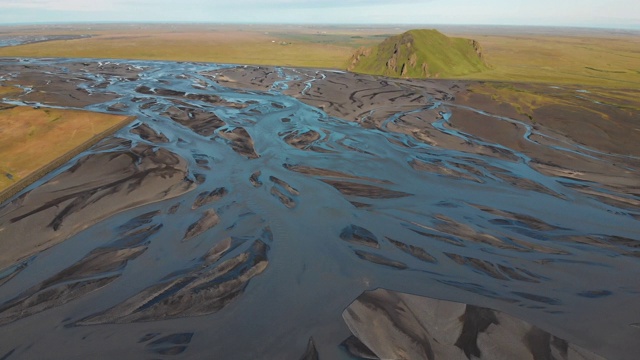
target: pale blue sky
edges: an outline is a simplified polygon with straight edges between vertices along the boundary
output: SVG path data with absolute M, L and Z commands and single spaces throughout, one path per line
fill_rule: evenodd
M 176 22 L 253 23 L 392 24 L 487 24 L 510 25 L 547 25 L 628 28 L 640 28 L 640 0 L 413 0 L 239 0 L 39 0 L 0 0 L 0 24 L 43 22 Z

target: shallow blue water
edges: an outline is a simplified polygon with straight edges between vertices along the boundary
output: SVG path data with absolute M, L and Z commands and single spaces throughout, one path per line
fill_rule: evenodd
M 1 327 L 1 349 L 14 349 L 24 357 L 46 354 L 49 347 L 61 342 L 77 344 L 60 350 L 70 358 L 90 354 L 92 346 L 111 349 L 108 356 L 130 356 L 144 353 L 136 343 L 146 333 L 193 332 L 187 355 L 196 357 L 211 354 L 224 358 L 301 353 L 310 335 L 328 359 L 347 356 L 336 346 L 349 335 L 339 315 L 362 291 L 379 287 L 432 297 L 480 305 L 504 311 L 557 331 L 580 344 L 591 343 L 606 350 L 632 336 L 631 323 L 637 323 L 640 264 L 637 248 L 640 231 L 637 208 L 619 208 L 583 194 L 567 184 L 581 185 L 580 181 L 547 176 L 531 168 L 529 156 L 445 126 L 455 104 L 426 99 L 424 108 L 441 109 L 442 118 L 433 123 L 433 128 L 477 145 L 490 145 L 513 155 L 514 161 L 427 145 L 407 135 L 365 127 L 330 115 L 283 93 L 295 79 L 304 79 L 304 74 L 286 68 L 275 69 L 279 79 L 266 91 L 228 89 L 201 73 L 234 66 L 230 65 L 129 61 L 125 64 L 144 68 L 137 80 L 128 81 L 113 75 L 82 73 L 87 80 L 80 86 L 91 92 L 115 92 L 119 99 L 86 108 L 105 112 L 114 104 L 126 104 L 122 113 L 138 117 L 136 122 L 115 135 L 141 144 L 146 141 L 128 131 L 142 123 L 165 135 L 170 142 L 152 144 L 178 154 L 190 163 L 190 177 L 205 176 L 198 188 L 176 199 L 143 206 L 111 217 L 18 266 L 21 273 L 0 287 L 0 302 L 10 300 L 26 289 L 76 262 L 93 249 L 118 240 L 115 229 L 138 215 L 159 210 L 152 223 L 164 226 L 150 238 L 149 251 L 129 262 L 118 281 L 69 303 Z M 270 231 L 267 271 L 253 278 L 242 294 L 221 310 L 209 315 L 152 322 L 61 327 L 118 305 L 169 275 L 193 267 L 195 260 L 225 238 L 260 238 L 267 227 Z M 227 124 L 211 136 L 203 136 L 163 115 L 175 103 L 215 114 Z M 351 176 L 337 180 L 381 189 L 383 196 L 343 191 L 332 185 L 336 176 L 311 175 L 291 170 L 296 166 L 333 170 Z M 246 105 L 239 109 L 171 95 L 145 94 L 135 90 L 140 86 L 196 94 L 214 94 L 225 100 Z M 219 133 L 243 127 L 251 136 L 258 158 L 251 159 L 236 152 Z M 216 209 L 221 223 L 188 242 L 180 242 L 186 229 L 208 209 Z M 190 207 L 199 193 L 223 187 L 230 192 L 219 201 L 195 210 Z M 319 138 L 305 150 L 293 147 L 284 140 L 288 133 L 318 132 Z M 409 164 L 413 159 L 457 172 L 457 177 L 416 170 Z M 367 230 L 374 238 L 368 245 L 343 234 L 351 225 Z M 49 64 L 59 68 L 77 60 L 24 60 L 23 64 Z M 598 151 L 584 147 L 572 151 L 578 156 L 594 157 Z M 273 188 L 295 204 L 290 209 L 275 196 Z M 74 161 L 32 186 L 42 184 L 68 168 Z M 249 180 L 258 170 L 261 186 L 255 187 Z M 622 333 L 617 340 L 605 339 L 608 331 Z M 178 202 L 183 205 L 172 215 L 166 210 Z M 247 250 L 248 240 L 230 255 Z M 307 81 L 303 91 L 308 92 L 315 82 Z M 420 248 L 422 257 L 405 250 Z M 104 81 L 111 83 L 103 89 L 94 86 Z M 523 186 L 518 180 L 526 180 L 536 186 Z M 525 125 L 528 142 L 532 131 L 530 126 Z M 400 112 L 387 121 L 391 122 L 404 114 Z M 295 189 L 292 193 L 279 179 Z

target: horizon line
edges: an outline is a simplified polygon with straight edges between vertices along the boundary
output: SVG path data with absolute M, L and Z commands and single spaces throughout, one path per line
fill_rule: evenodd
M 424 26 L 475 27 L 499 27 L 522 28 L 555 28 L 578 29 L 609 30 L 623 30 L 640 31 L 640 24 L 636 25 L 620 26 L 616 27 L 609 25 L 597 25 L 593 26 L 581 25 L 559 24 L 498 24 L 470 23 L 466 24 L 450 23 L 323 23 L 267 22 L 225 22 L 203 21 L 111 21 L 77 21 L 49 22 L 45 21 L 39 22 L 24 22 L 0 23 L 0 27 L 23 26 L 54 25 L 66 26 L 67 25 L 156 25 L 165 24 L 188 25 L 217 25 L 228 26 L 232 25 L 287 26 L 317 26 L 338 27 L 342 26 L 347 27 L 401 27 Z

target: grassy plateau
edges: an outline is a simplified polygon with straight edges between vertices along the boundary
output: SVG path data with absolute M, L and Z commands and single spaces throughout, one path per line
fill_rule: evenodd
M 0 199 L 5 189 L 15 185 L 19 186 L 21 181 L 59 159 L 100 139 L 102 134 L 131 121 L 129 117 L 75 110 L 47 109 L 36 109 L 29 107 L 0 105 Z M 0 95 L 4 89 L 0 87 Z

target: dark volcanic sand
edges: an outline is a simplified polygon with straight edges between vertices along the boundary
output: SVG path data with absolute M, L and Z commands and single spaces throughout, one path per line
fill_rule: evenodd
M 340 72 L 182 63 L 1 59 L 2 84 L 21 84 L 26 94 L 6 101 L 107 111 L 136 116 L 138 120 L 39 181 L 0 208 L 0 357 L 8 359 L 167 358 L 175 354 L 186 358 L 269 359 L 421 358 L 496 358 L 587 358 L 634 359 L 640 351 L 639 251 L 640 225 L 640 163 L 633 120 L 639 114 L 610 109 L 612 131 L 599 118 L 585 117 L 582 124 L 616 138 L 607 143 L 601 133 L 565 126 L 581 114 L 568 107 L 541 109 L 536 125 L 488 99 L 468 95 L 466 82 L 389 80 Z

